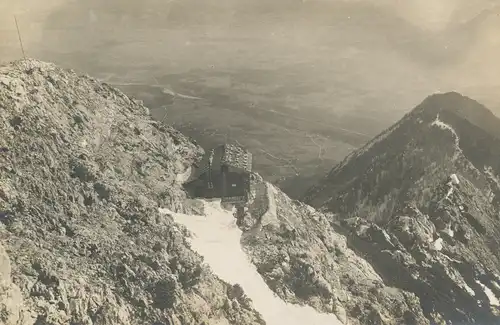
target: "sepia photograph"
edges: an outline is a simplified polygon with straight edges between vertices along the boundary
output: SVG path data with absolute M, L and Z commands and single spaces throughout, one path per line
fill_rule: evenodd
M 0 0 L 0 325 L 500 325 L 500 0 L 4 0 Z

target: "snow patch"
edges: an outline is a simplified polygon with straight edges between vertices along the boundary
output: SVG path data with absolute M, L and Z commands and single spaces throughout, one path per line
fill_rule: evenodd
M 487 297 L 488 297 L 490 305 L 493 306 L 500 306 L 500 302 L 498 298 L 495 295 L 492 290 L 478 280 L 476 280 L 476 283 L 479 284 L 482 288 Z
M 448 222 L 444 228 L 441 232 L 446 234 L 451 237 L 455 236 L 455 232 L 453 230 L 451 226 L 451 222 Z
M 261 220 L 261 226 L 265 226 L 271 224 L 278 225 L 277 208 L 275 194 L 276 191 L 272 185 L 266 182 L 266 189 L 268 201 L 268 208 L 266 212 L 262 215 Z
M 446 194 L 444 199 L 449 199 L 449 197 L 453 194 L 454 190 L 454 187 L 450 185 L 450 186 L 447 193 Z
M 387 242 L 394 246 L 395 246 L 392 242 L 392 241 L 389 235 L 385 229 L 382 229 L 382 233 Z
M 443 240 L 442 238 L 438 238 L 431 244 L 430 249 L 436 251 L 441 251 L 443 248 Z
M 443 231 L 445 233 L 449 236 L 452 237 L 454 237 L 454 232 L 451 228 L 451 223 L 448 223 Z
M 204 257 L 204 260 L 219 277 L 230 284 L 239 284 L 252 301 L 255 309 L 261 314 L 268 325 L 301 325 L 305 324 L 312 325 L 331 325 L 342 324 L 335 315 L 319 313 L 311 307 L 288 304 L 275 295 L 269 288 L 241 247 L 240 241 L 242 233 L 236 224 L 236 220 L 231 212 L 221 208 L 220 200 L 209 202 L 203 200 L 205 215 L 189 215 L 178 213 L 174 213 L 167 209 L 159 209 L 160 213 L 169 213 L 177 223 L 184 225 L 193 234 L 189 239 L 192 249 Z
M 451 174 L 450 176 L 450 180 L 447 184 L 449 187 L 447 194 L 446 194 L 444 199 L 449 199 L 449 197 L 453 194 L 454 190 L 454 185 L 458 185 L 460 183 L 457 175 L 455 174 Z
M 474 290 L 469 286 L 468 285 L 468 284 L 464 282 L 463 284 L 464 288 L 470 295 L 474 297 L 476 295 Z
M 492 283 L 496 286 L 494 287 L 497 287 L 500 291 L 500 276 L 498 274 L 494 273 L 493 274 L 494 278 L 495 276 L 496 281 Z
M 460 147 L 460 139 L 458 135 L 452 126 L 444 122 L 439 119 L 439 113 L 431 124 L 431 126 L 436 126 L 444 130 L 447 130 L 451 132 L 454 137 L 455 151 L 454 155 L 452 159 L 453 159 L 454 162 L 459 156 L 462 152 L 461 148 Z

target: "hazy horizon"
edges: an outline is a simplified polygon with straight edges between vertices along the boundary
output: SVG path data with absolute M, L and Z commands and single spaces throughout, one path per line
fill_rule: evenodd
M 21 57 L 12 15 L 17 14 L 27 54 L 41 59 L 58 61 L 93 74 L 101 73 L 103 64 L 111 63 L 140 68 L 146 65 L 161 66 L 170 72 L 180 73 L 193 69 L 222 69 L 254 68 L 285 65 L 316 65 L 301 68 L 302 78 L 330 82 L 332 77 L 325 74 L 342 71 L 342 79 L 331 84 L 336 88 L 342 82 L 358 91 L 376 92 L 398 105 L 397 110 L 407 110 L 426 94 L 436 91 L 458 90 L 493 107 L 499 102 L 492 89 L 500 85 L 499 65 L 495 58 L 500 57 L 500 45 L 495 36 L 499 26 L 498 8 L 494 10 L 493 1 L 475 1 L 449 0 L 437 3 L 429 1 L 288 1 L 282 0 L 268 4 L 263 1 L 205 1 L 197 0 L 175 1 L 144 1 L 139 4 L 131 1 L 86 1 L 54 0 L 41 3 L 28 0 L 14 2 L 0 0 L 1 15 L 2 61 L 9 61 Z M 91 50 L 93 64 L 82 63 L 81 55 Z M 115 78 L 129 80 L 123 73 Z M 394 91 L 394 98 L 386 97 L 389 91 Z M 131 79 L 148 78 L 131 74 Z M 414 89 L 411 95 L 406 87 L 411 85 Z

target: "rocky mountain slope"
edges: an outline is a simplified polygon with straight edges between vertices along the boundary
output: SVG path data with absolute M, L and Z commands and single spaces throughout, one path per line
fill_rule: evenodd
M 332 170 L 322 182 L 308 191 L 304 201 L 330 214 L 329 220 L 334 230 L 347 236 L 348 246 L 367 258 L 387 284 L 416 294 L 426 317 L 433 323 L 452 322 L 462 324 L 499 324 L 500 270 L 500 216 L 499 211 L 500 177 L 500 121 L 487 109 L 476 101 L 456 93 L 431 95 L 401 120 L 362 148 L 354 152 Z
M 190 208 L 183 203 L 185 195 L 181 187 L 182 175 L 202 151 L 180 133 L 151 120 L 146 108 L 116 90 L 91 78 L 60 69 L 51 64 L 30 60 L 22 60 L 0 68 L 0 243 L 0 324 L 51 324 L 263 324 L 261 317 L 248 303 L 232 304 L 232 286 L 219 280 L 202 262 L 202 258 L 190 249 L 183 233 L 170 218 L 159 213 L 158 206 L 189 213 Z
M 372 266 L 347 245 L 347 237 L 333 230 L 328 221 L 329 216 L 289 197 L 277 188 L 264 181 L 256 174 L 252 183 L 253 194 L 246 215 L 238 221 L 243 233 L 242 243 L 257 269 L 272 290 L 280 297 L 288 302 L 309 305 L 323 312 L 334 313 L 345 324 L 376 324 L 380 325 L 413 324 L 429 324 L 422 311 L 418 297 L 412 293 L 387 285 Z

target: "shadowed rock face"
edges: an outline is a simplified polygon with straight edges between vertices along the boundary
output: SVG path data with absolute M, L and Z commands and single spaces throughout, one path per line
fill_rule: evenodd
M 203 152 L 178 132 L 151 120 L 145 107 L 135 102 L 116 89 L 85 76 L 34 60 L 27 60 L 0 67 L 0 235 L 3 246 L 9 255 L 11 264 L 7 262 L 4 250 L 0 249 L 0 323 L 15 324 L 21 308 L 34 318 L 28 324 L 62 325 L 67 324 L 212 324 L 216 322 L 235 324 L 263 324 L 259 314 L 250 306 L 237 306 L 232 303 L 231 286 L 214 276 L 209 269 L 201 264 L 201 257 L 188 248 L 184 233 L 179 230 L 171 218 L 158 214 L 158 205 L 172 210 L 189 212 L 190 208 L 183 205 L 185 196 L 178 177 Z M 18 303 L 22 292 L 24 304 Z M 18 288 L 11 283 L 11 276 Z
M 500 256 L 498 252 L 500 233 L 499 207 L 500 189 L 500 121 L 482 105 L 457 93 L 431 95 L 401 120 L 358 151 L 353 153 L 337 166 L 317 185 L 308 190 L 305 201 L 316 207 L 336 214 L 335 230 L 348 235 L 349 246 L 367 258 L 387 284 L 415 293 L 419 298 L 426 317 L 439 324 L 439 319 L 466 324 L 477 322 L 483 324 L 495 324 L 500 321 L 496 297 L 500 297 L 499 284 Z

